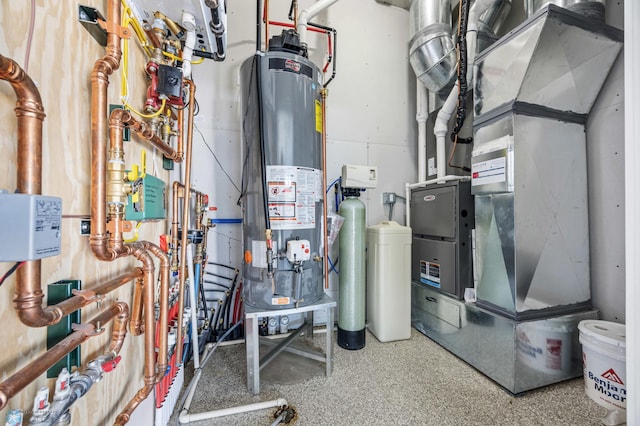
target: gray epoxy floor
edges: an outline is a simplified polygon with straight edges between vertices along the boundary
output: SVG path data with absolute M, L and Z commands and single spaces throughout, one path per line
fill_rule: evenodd
M 574 379 L 514 398 L 489 379 L 417 331 L 412 329 L 411 340 L 381 343 L 367 331 L 366 347 L 358 351 L 348 351 L 334 345 L 334 372 L 328 379 L 324 374 L 324 366 L 318 363 L 283 353 L 261 372 L 261 392 L 257 397 L 247 392 L 245 348 L 243 344 L 220 347 L 206 365 L 189 413 L 196 413 L 284 397 L 297 411 L 296 425 L 599 425 L 605 410 L 589 399 L 584 392 L 582 379 Z M 212 425 L 271 425 L 275 408 L 232 416 L 190 423 L 195 426 Z M 323 347 L 324 335 L 320 334 L 315 342 L 318 347 Z M 189 366 L 185 382 L 190 380 Z M 170 424 L 175 425 L 175 412 Z

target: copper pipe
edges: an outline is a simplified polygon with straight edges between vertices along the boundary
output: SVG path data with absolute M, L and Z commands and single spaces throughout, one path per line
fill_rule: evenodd
M 178 316 L 177 345 L 177 362 L 181 364 L 182 356 L 182 319 L 184 312 L 184 288 L 186 276 L 186 262 L 187 236 L 189 223 L 190 209 L 191 171 L 192 142 L 195 99 L 195 84 L 190 80 L 185 80 L 185 84 L 189 86 L 189 113 L 185 154 L 185 167 L 183 207 L 181 244 L 180 251 L 179 293 L 178 302 Z
M 132 312 L 130 320 L 130 330 L 132 335 L 136 336 L 142 334 L 142 295 L 144 286 L 144 282 L 142 276 L 136 280 L 134 287 L 132 307 Z
M 180 192 L 182 188 L 181 184 L 177 181 L 173 181 L 172 192 L 172 215 L 171 238 L 171 269 L 174 271 L 178 270 L 178 234 L 179 216 L 178 201 L 180 197 Z
M 177 133 L 177 145 L 176 150 L 180 158 L 183 158 L 184 153 L 183 150 L 183 137 L 184 115 L 184 108 L 178 109 L 177 120 L 177 127 L 178 125 Z
M 269 39 L 269 0 L 264 0 L 264 14 L 263 18 L 265 26 L 265 51 L 268 51 Z
M 121 412 L 117 417 L 113 425 L 124 425 L 128 423 L 131 415 L 136 408 L 147 398 L 155 387 L 155 383 L 146 383 L 147 379 L 145 377 L 145 383 L 144 387 L 139 390 L 134 397 Z
M 54 310 L 56 315 L 62 318 L 75 311 L 96 301 L 101 297 L 129 282 L 135 279 L 142 277 L 142 269 L 136 268 L 131 271 L 97 286 L 89 290 L 84 290 L 69 298 L 55 305 L 51 305 L 44 308 L 45 311 Z
M 115 317 L 112 329 L 112 338 L 110 346 L 106 353 L 114 358 L 118 355 L 123 345 L 127 332 L 127 325 L 129 318 L 129 308 L 127 304 L 123 302 L 117 302 L 112 306 L 117 306 L 119 310 L 119 314 Z
M 325 283 L 325 289 L 329 289 L 328 250 L 328 231 L 327 226 L 328 222 L 327 217 L 327 198 L 325 188 L 327 180 L 326 177 L 326 105 L 327 89 L 323 87 L 320 91 L 322 102 L 322 136 L 321 140 L 322 150 L 322 180 L 323 184 L 322 188 L 324 193 L 323 198 L 323 251 L 324 249 L 323 258 L 323 272 Z
M 145 334 L 145 354 L 144 371 L 145 381 L 149 378 L 155 382 L 155 331 L 154 292 L 154 266 L 152 258 L 140 243 L 134 243 L 125 246 L 130 250 L 130 255 L 143 262 L 144 283 L 143 288 L 142 303 L 144 311 L 144 322 L 141 329 Z
M 15 112 L 17 117 L 18 154 L 17 159 L 17 192 L 27 194 L 40 194 L 42 189 L 42 126 L 45 116 L 39 92 L 32 80 L 15 61 L 0 55 L 0 79 L 5 80 L 10 83 L 17 97 Z M 42 307 L 43 295 L 41 287 L 41 260 L 26 262 L 21 269 L 16 270 L 16 288 L 14 303 L 16 307 L 22 307 L 29 310 L 30 315 L 20 316 L 20 320 L 25 324 L 32 327 L 40 327 L 59 320 L 53 312 L 43 312 Z
M 17 192 L 25 194 L 40 194 L 42 183 L 42 126 L 45 116 L 39 91 L 31 79 L 17 63 L 10 59 L 0 55 L 0 79 L 5 80 L 11 84 L 17 98 L 15 111 L 18 123 L 18 147 L 17 180 Z
M 107 147 L 106 139 L 107 129 L 106 118 L 108 113 L 107 104 L 107 91 L 109 83 L 109 76 L 119 68 L 122 53 L 120 49 L 120 36 L 116 33 L 108 32 L 106 54 L 103 58 L 95 62 L 91 75 L 92 102 L 91 107 L 91 157 L 92 161 L 91 176 L 92 187 L 91 196 L 91 229 L 90 242 L 92 250 L 99 260 L 114 260 L 113 253 L 107 250 L 107 244 L 108 236 L 106 226 L 107 222 L 106 195 L 106 181 Z M 108 20 L 110 25 L 119 25 L 121 13 L 121 4 L 119 0 L 108 0 Z
M 160 260 L 160 268 L 159 272 L 160 282 L 159 307 L 159 331 L 157 363 L 157 375 L 156 380 L 159 381 L 164 377 L 168 361 L 168 307 L 169 291 L 170 269 L 170 262 L 167 254 L 156 245 L 146 241 L 141 242 L 145 249 L 155 255 Z M 151 307 L 145 307 L 146 310 L 152 310 Z
M 142 295 L 134 296 L 133 321 L 138 319 L 144 310 L 144 322 L 139 327 L 139 331 L 145 333 L 144 379 L 145 387 L 138 392 L 137 397 L 144 395 L 143 400 L 148 394 L 147 388 L 152 387 L 156 380 L 155 363 L 154 262 L 142 243 L 124 244 L 122 236 L 122 226 L 124 218 L 124 206 L 128 189 L 124 178 L 122 139 L 122 132 L 113 130 L 109 152 L 109 163 L 107 156 L 107 91 L 109 83 L 109 76 L 119 67 L 121 55 L 119 34 L 108 31 L 106 55 L 95 63 L 91 75 L 92 93 L 91 116 L 91 155 L 92 161 L 91 176 L 92 182 L 91 201 L 92 233 L 90 237 L 91 249 L 99 260 L 112 261 L 120 257 L 132 256 L 142 262 Z M 110 124 L 115 128 L 121 129 L 124 123 L 130 125 L 143 139 L 152 139 L 157 136 L 149 134 L 147 126 L 128 119 L 125 114 L 116 111 Z M 118 26 L 121 14 L 121 0 L 108 0 L 108 25 Z M 126 407 L 137 406 L 135 397 Z M 106 231 L 108 218 L 110 222 L 111 232 Z M 165 145 L 161 143 L 160 150 L 164 152 Z M 153 139 L 152 144 L 158 142 Z
M 128 403 L 120 414 L 116 418 L 115 424 L 125 424 L 129 421 L 131 413 L 136 409 L 138 405 L 148 397 L 158 380 L 155 368 L 155 334 L 154 330 L 155 320 L 155 315 L 153 307 L 153 297 L 154 293 L 153 280 L 153 269 L 144 271 L 146 274 L 143 298 L 144 312 L 145 351 L 144 374 L 144 385 Z M 134 254 L 137 258 L 142 259 L 147 254 L 142 247 L 138 247 Z M 164 368 L 166 369 L 166 363 Z
M 177 151 L 165 144 L 163 140 L 155 133 L 147 123 L 135 119 L 130 112 L 121 109 L 117 109 L 112 112 L 110 122 L 112 126 L 118 123 L 122 123 L 134 131 L 141 138 L 149 142 L 152 147 L 156 148 L 164 154 L 168 158 L 176 162 L 182 162 L 182 157 L 178 155 Z
M 120 303 L 116 303 L 104 311 L 87 323 L 77 327 L 73 333 L 66 337 L 46 352 L 34 360 L 0 384 L 0 410 L 5 408 L 10 399 L 45 372 L 66 355 L 82 343 L 91 337 L 101 334 L 95 331 L 114 318 L 123 314 L 123 310 L 126 304 Z M 119 336 L 113 338 L 110 350 L 119 346 L 113 344 L 113 340 L 119 340 Z M 120 334 L 120 326 L 115 328 L 117 333 Z
M 154 49 L 157 49 L 161 47 L 161 42 L 156 33 L 150 28 L 149 29 L 145 29 L 145 33 L 150 42 Z

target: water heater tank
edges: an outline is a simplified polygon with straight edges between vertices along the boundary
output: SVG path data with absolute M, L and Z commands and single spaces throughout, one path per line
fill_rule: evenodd
M 324 293 L 322 234 L 324 191 L 322 168 L 321 138 L 322 134 L 321 70 L 303 56 L 284 49 L 259 54 L 246 60 L 241 67 L 243 163 L 242 191 L 244 264 L 243 269 L 243 299 L 247 305 L 262 309 L 282 309 L 311 304 L 320 299 Z M 268 255 L 265 230 L 269 226 L 273 232 L 273 256 Z M 270 261 L 273 272 L 268 271 Z

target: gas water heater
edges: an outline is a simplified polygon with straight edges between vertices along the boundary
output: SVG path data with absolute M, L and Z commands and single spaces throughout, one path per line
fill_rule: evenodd
M 261 52 L 245 61 L 241 67 L 243 163 L 242 192 L 244 260 L 243 269 L 243 296 L 245 304 L 260 309 L 281 309 L 312 304 L 323 296 L 323 241 L 322 234 L 324 190 L 321 143 L 322 131 L 321 70 L 306 58 L 294 32 L 283 32 L 282 36 L 271 38 L 269 52 Z M 273 232 L 271 238 L 264 232 L 269 229 Z

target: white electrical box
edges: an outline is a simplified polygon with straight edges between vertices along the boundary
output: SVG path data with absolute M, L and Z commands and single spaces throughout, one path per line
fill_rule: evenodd
M 373 166 L 351 165 L 342 165 L 341 187 L 346 188 L 376 188 L 377 184 L 377 167 Z
M 61 230 L 62 202 L 60 198 L 31 194 L 10 194 L 5 192 L 0 192 L 0 262 L 14 262 L 36 260 L 60 254 L 61 248 Z
M 308 240 L 289 240 L 287 243 L 287 249 L 286 254 L 288 261 L 292 263 L 304 261 L 309 260 L 311 256 L 310 251 L 310 244 Z

